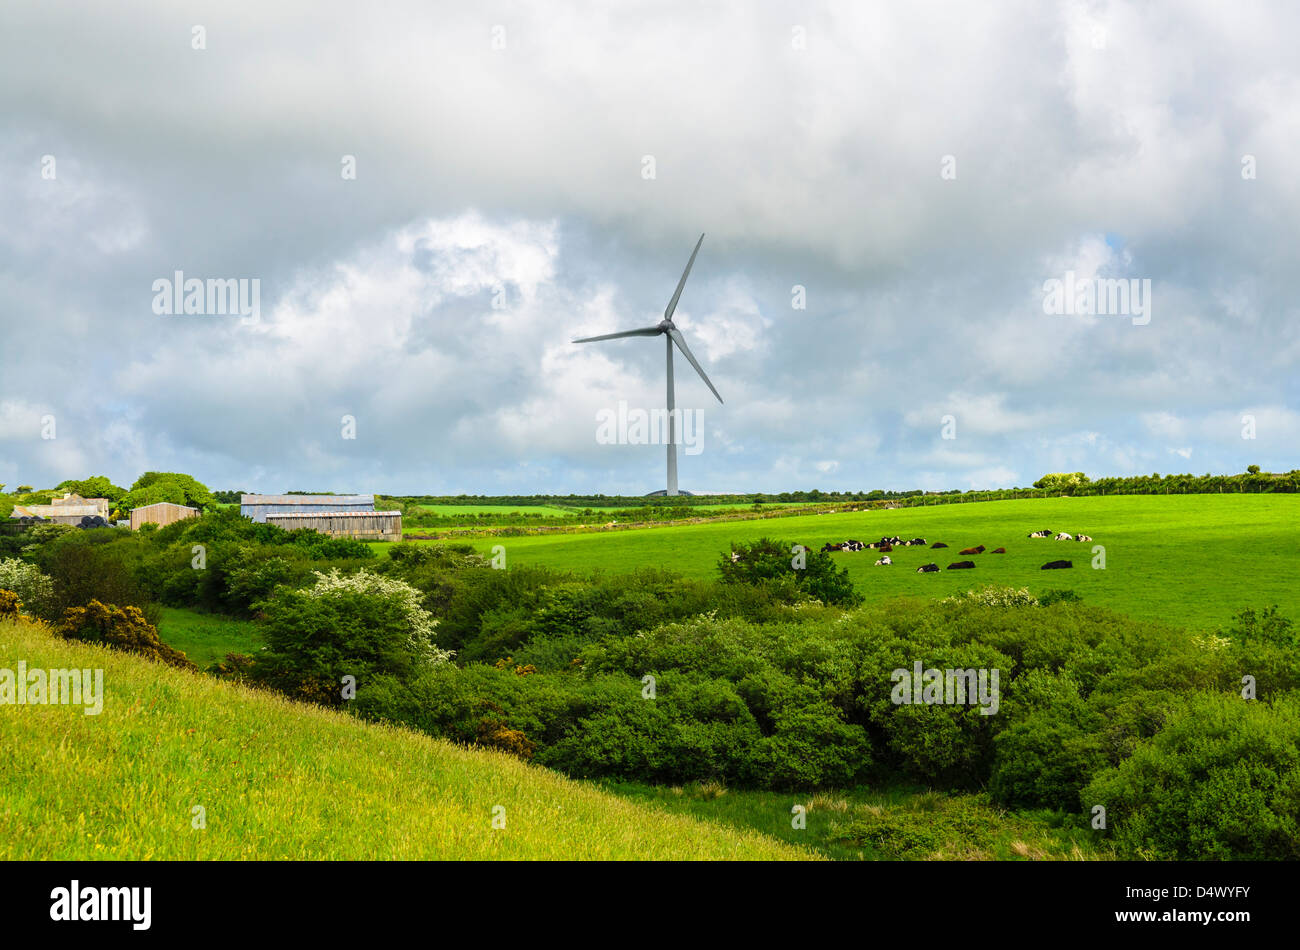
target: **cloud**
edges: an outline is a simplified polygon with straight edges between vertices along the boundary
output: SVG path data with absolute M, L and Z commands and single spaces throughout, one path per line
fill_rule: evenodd
M 1216 470 L 1296 466 L 1296 271 L 1300 184 L 1289 170 L 1300 143 L 1300 68 L 1292 50 L 1300 9 L 1281 1 L 1231 9 L 1208 3 L 805 4 L 796 8 L 501 3 L 491 9 L 403 1 L 375 9 L 335 0 L 176 5 L 157 0 L 128 8 L 79 6 L 75 31 L 58 5 L 29 5 L 0 13 L 0 181 L 0 402 L 57 414 L 58 447 L 0 420 L 1 474 L 50 483 L 99 471 L 128 482 L 143 468 L 188 469 L 218 487 L 410 491 L 650 491 L 662 482 L 662 450 L 595 443 L 594 412 L 620 401 L 653 408 L 664 401 L 662 344 L 636 339 L 573 347 L 573 337 L 657 323 L 699 232 L 708 232 L 676 316 L 726 403 L 720 406 L 679 359 L 678 402 L 706 411 L 706 452 L 682 462 L 682 483 L 745 489 L 993 486 L 1055 470 L 1129 474 L 1189 458 Z M 1152 322 L 1044 315 L 1042 283 L 1065 272 L 1152 280 Z M 151 282 L 173 274 L 260 280 L 263 322 L 154 316 Z M 940 439 L 943 415 L 956 417 L 956 444 Z M 1241 439 L 1242 414 L 1255 413 L 1257 438 Z M 358 439 L 340 438 L 342 416 L 357 418 Z M 206 26 L 207 49 L 191 48 L 193 24 Z M 344 155 L 356 158 L 356 180 L 341 175 Z M 41 177 L 44 156 L 55 157 L 57 178 Z M 806 309 L 793 308 L 793 286 L 806 288 Z

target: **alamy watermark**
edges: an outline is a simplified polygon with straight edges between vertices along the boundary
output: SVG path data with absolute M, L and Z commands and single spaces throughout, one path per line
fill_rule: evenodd
M 649 409 L 629 408 L 627 402 L 620 400 L 617 409 L 603 408 L 596 413 L 596 441 L 600 444 L 624 444 L 628 445 L 675 444 L 683 446 L 684 453 L 689 456 L 699 455 L 703 450 L 703 410 L 675 408 L 671 411 L 665 408 Z
M 1073 271 L 1067 271 L 1063 279 L 1051 278 L 1043 283 L 1043 312 L 1048 315 L 1131 316 L 1133 325 L 1145 325 L 1150 322 L 1152 302 L 1151 279 L 1077 278 Z
M 156 279 L 152 285 L 154 296 L 152 304 L 153 312 L 158 315 L 239 315 L 244 326 L 260 323 L 260 278 L 185 278 L 183 271 L 175 271 L 173 277 Z
M 900 668 L 891 672 L 891 680 L 896 684 L 891 694 L 891 701 L 897 705 L 980 705 L 980 715 L 992 715 L 997 713 L 1000 705 L 999 668 L 946 669 L 924 668 L 923 661 L 917 660 L 911 670 Z
M 28 669 L 25 661 L 19 661 L 16 669 L 0 668 L 0 705 L 83 705 L 85 715 L 99 715 L 103 708 L 103 669 Z

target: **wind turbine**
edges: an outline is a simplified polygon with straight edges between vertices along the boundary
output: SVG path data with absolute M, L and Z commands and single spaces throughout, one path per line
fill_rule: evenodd
M 677 460 L 675 431 L 675 397 L 673 363 L 673 344 L 678 347 L 721 404 L 723 400 L 688 347 L 682 335 L 673 322 L 672 317 L 680 298 L 683 289 L 704 238 L 701 234 L 664 314 L 664 319 L 656 326 L 578 339 L 573 343 L 584 343 L 640 336 L 649 337 L 665 335 L 666 345 L 668 429 L 667 460 L 667 496 L 678 496 Z

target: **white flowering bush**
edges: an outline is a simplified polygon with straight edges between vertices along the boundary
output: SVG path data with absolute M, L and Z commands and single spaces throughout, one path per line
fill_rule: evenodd
M 433 663 L 442 663 L 450 659 L 454 653 L 438 649 L 434 643 L 434 631 L 438 622 L 422 605 L 422 596 L 418 589 L 403 581 L 372 573 L 363 569 L 351 574 L 343 574 L 336 567 L 328 573 L 314 572 L 317 580 L 314 586 L 302 592 L 313 598 L 327 598 L 343 593 L 371 596 L 391 601 L 399 604 L 409 626 L 409 645 L 412 651 Z
M 1039 606 L 1039 600 L 1026 588 L 1001 587 L 994 585 L 988 585 L 977 590 L 967 591 L 961 594 L 945 598 L 942 603 L 959 603 L 967 605 L 998 607 L 1016 607 Z
M 34 565 L 15 558 L 0 560 L 0 590 L 8 590 L 16 594 L 26 613 L 41 616 L 45 615 L 52 603 L 54 594 L 52 581 Z

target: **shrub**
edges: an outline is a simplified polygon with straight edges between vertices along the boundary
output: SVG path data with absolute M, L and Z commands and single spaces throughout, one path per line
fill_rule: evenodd
M 1155 736 L 1138 747 L 1127 760 L 1097 776 L 1083 792 L 1083 806 L 1104 805 L 1116 844 L 1128 855 L 1160 860 L 1300 859 L 1300 701 L 1293 695 L 1270 704 L 1245 700 L 1233 695 L 1201 693 L 1184 699 Z
M 773 585 L 792 584 L 806 595 L 828 604 L 850 606 L 862 603 L 862 597 L 856 591 L 845 568 L 837 567 L 827 553 L 806 550 L 802 556 L 803 566 L 797 567 L 793 543 L 763 538 L 752 543 L 735 545 L 733 552 L 721 554 L 718 567 L 723 582 L 728 584 Z
M 315 586 L 301 591 L 280 586 L 272 597 L 259 605 L 268 648 L 253 669 L 257 676 L 289 694 L 315 702 L 333 705 L 343 702 L 340 686 L 342 676 L 354 676 L 359 683 L 368 677 L 388 674 L 405 679 L 425 667 L 446 662 L 452 654 L 435 647 L 432 637 L 437 621 L 420 605 L 420 593 L 403 581 L 362 571 L 347 576 L 334 569 L 327 574 L 317 572 Z
M 29 611 L 38 616 L 48 616 L 54 605 L 54 590 L 52 581 L 34 565 L 17 559 L 2 559 L 0 563 L 0 589 L 12 591 Z
M 8 620 L 17 619 L 21 614 L 21 603 L 17 594 L 10 590 L 0 589 L 0 620 Z
M 55 633 L 63 638 L 101 644 L 140 655 L 175 667 L 193 670 L 198 668 L 181 652 L 176 650 L 161 641 L 155 626 L 147 622 L 142 612 L 134 606 L 118 607 L 92 599 L 85 607 L 66 608 L 61 619 L 53 628 Z
M 1010 608 L 1015 607 L 1038 606 L 1040 601 L 1025 588 L 1018 589 L 993 585 L 988 585 L 943 599 L 942 603 L 960 603 L 968 605 Z

